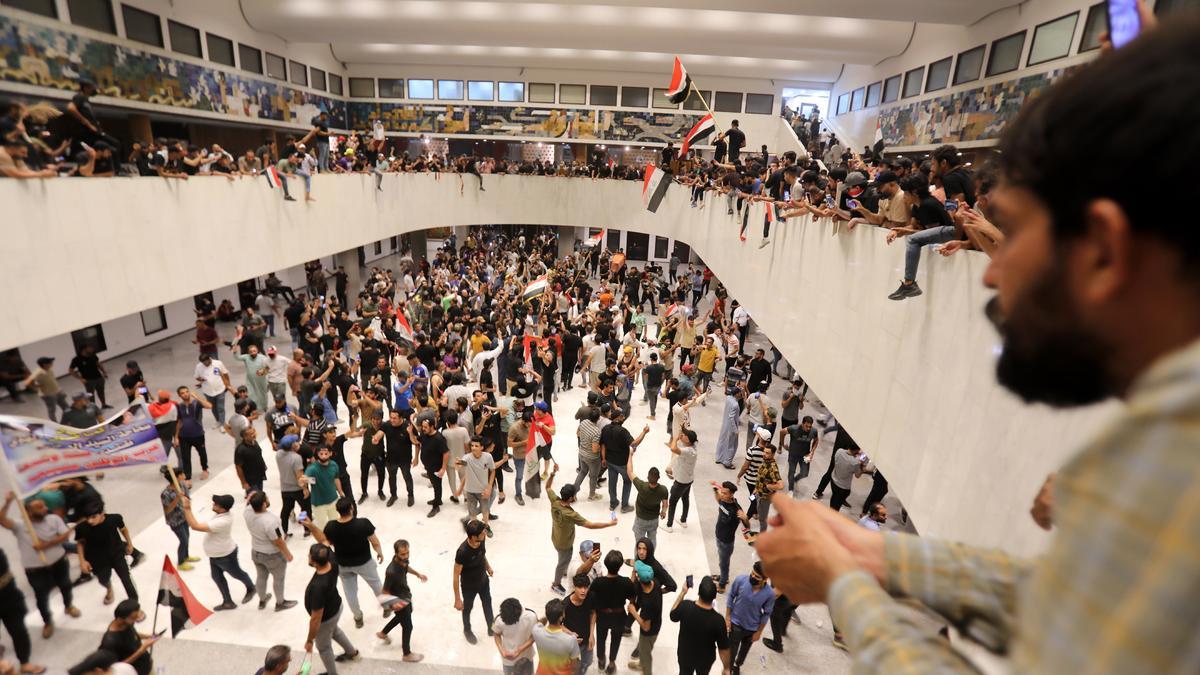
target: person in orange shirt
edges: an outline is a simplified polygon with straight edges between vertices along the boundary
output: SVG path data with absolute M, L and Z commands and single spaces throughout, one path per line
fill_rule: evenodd
M 626 255 L 621 248 L 610 257 L 610 278 L 614 279 L 617 283 L 623 284 L 626 271 Z

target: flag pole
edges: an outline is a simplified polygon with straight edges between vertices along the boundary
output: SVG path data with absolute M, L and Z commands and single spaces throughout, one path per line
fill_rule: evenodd
M 704 98 L 700 90 L 695 87 L 695 82 L 689 78 L 689 86 L 691 91 L 697 95 L 705 109 L 713 118 L 713 124 L 718 134 L 723 133 L 717 124 L 715 115 L 708 103 Z
M 157 632 L 157 620 L 159 612 L 159 608 L 161 605 L 160 600 L 162 589 L 162 575 L 160 571 L 160 586 L 155 598 L 155 607 L 152 622 L 152 626 L 151 635 L 155 635 Z M 152 654 L 155 644 L 151 645 L 148 651 Z M 164 559 L 168 559 L 166 555 L 164 555 Z
M 41 542 L 34 529 L 32 520 L 26 509 L 25 502 L 18 483 L 6 456 L 0 452 L 0 464 L 2 464 L 14 488 L 13 493 L 23 520 L 29 534 L 32 546 L 37 552 L 40 560 L 43 564 L 47 564 L 46 553 L 38 548 Z

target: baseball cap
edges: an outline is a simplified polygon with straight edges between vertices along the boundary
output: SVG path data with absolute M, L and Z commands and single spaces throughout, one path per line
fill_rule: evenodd
M 885 170 L 876 175 L 875 182 L 876 186 L 881 186 L 888 183 L 898 182 L 898 177 L 895 172 L 889 170 Z
M 127 369 L 139 370 L 140 368 L 136 360 L 129 360 L 126 364 Z
M 299 441 L 299 436 L 295 434 L 289 434 L 282 437 L 277 445 L 284 448 L 290 448 Z
M 651 581 L 654 577 L 654 572 L 652 567 L 651 567 L 641 560 L 634 561 L 634 568 L 640 581 L 645 582 Z
M 755 432 L 758 437 L 759 438 L 765 441 L 769 441 L 771 438 L 771 433 L 767 428 L 759 427 Z
M 586 555 L 590 555 L 595 549 L 596 545 L 592 540 L 586 540 L 581 542 L 579 546 L 579 552 Z
M 269 355 L 273 355 L 277 353 L 277 350 L 275 346 L 270 346 L 266 349 L 266 353 Z
M 226 510 L 231 510 L 235 503 L 234 497 L 230 495 L 214 495 L 212 498 L 212 502 Z
M 542 412 L 549 411 L 549 405 L 544 401 L 540 401 L 535 404 L 536 409 Z
M 72 396 L 72 401 L 85 400 L 89 398 L 89 394 L 86 392 L 78 392 Z
M 846 193 L 851 197 L 858 197 L 864 190 L 867 182 L 867 178 L 863 173 L 855 171 L 848 174 L 845 181 Z

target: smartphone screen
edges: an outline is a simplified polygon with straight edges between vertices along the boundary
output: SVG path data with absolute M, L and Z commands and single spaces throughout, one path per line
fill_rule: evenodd
M 617 514 L 616 510 L 612 510 L 610 513 L 610 517 L 612 520 L 616 520 L 617 516 Z
M 1107 0 L 1109 34 L 1113 47 L 1119 49 L 1131 41 L 1139 34 L 1141 27 L 1136 0 Z
M 847 201 L 847 206 L 852 209 L 857 208 L 861 205 L 857 200 L 851 199 Z
M 946 200 L 945 205 L 945 209 L 949 212 L 953 212 L 957 210 L 958 206 L 958 200 Z
M 308 518 L 308 514 L 304 511 L 300 511 L 297 516 L 297 522 L 301 523 L 305 522 Z
M 688 588 L 692 588 L 694 584 L 693 585 L 694 576 L 690 574 L 686 576 L 686 587 Z

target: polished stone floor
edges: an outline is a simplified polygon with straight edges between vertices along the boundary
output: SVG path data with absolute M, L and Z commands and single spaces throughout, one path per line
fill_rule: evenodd
M 360 664 L 346 664 L 342 672 L 449 672 L 453 670 L 500 670 L 499 654 L 489 639 L 471 647 L 463 638 L 459 614 L 454 610 L 451 577 L 454 550 L 463 539 L 459 518 L 466 514 L 464 506 L 448 504 L 437 518 L 427 519 L 425 501 L 433 496 L 428 481 L 416 477 L 416 506 L 407 508 L 403 498 L 389 509 L 373 495 L 375 480 L 372 475 L 372 495 L 359 511 L 374 522 L 387 552 L 398 537 L 412 541 L 411 565 L 429 576 L 428 584 L 413 580 L 415 614 L 413 648 L 426 656 L 418 665 L 400 663 L 399 629 L 392 645 L 384 645 L 373 636 L 384 622 L 368 589 L 360 584 L 359 595 L 367 617 L 366 627 L 357 630 L 345 612 L 341 624 L 365 658 Z M 302 605 L 284 612 L 258 611 L 254 602 L 233 611 L 216 613 L 208 621 L 173 640 L 165 639 L 155 650 L 156 663 L 167 673 L 254 672 L 268 646 L 282 642 L 302 651 L 307 622 Z M 495 538 L 487 542 L 490 561 L 495 571 L 491 589 L 496 610 L 503 598 L 514 597 L 538 612 L 553 595 L 547 586 L 556 560 L 549 538 L 549 508 L 545 499 L 515 505 L 508 473 L 509 501 L 496 508 Z M 720 403 L 696 409 L 692 419 L 701 447 L 689 527 L 658 533 L 658 557 L 677 580 L 717 571 L 712 534 L 715 512 L 707 481 L 732 479 L 732 474 L 710 460 L 720 423 Z M 176 540 L 165 524 L 156 498 L 163 482 L 154 467 L 115 472 L 97 483 L 111 513 L 122 513 L 147 561 L 134 570 L 134 579 L 149 615 L 164 555 L 175 551 Z M 804 606 L 795 612 L 800 622 L 790 626 L 782 655 L 755 644 L 744 670 L 801 673 L 843 673 L 849 668 L 846 655 L 832 646 L 828 612 L 824 606 Z M 101 603 L 102 589 L 94 582 L 76 589 L 82 618 L 65 618 L 57 595 L 52 601 L 60 631 L 49 641 L 40 638 L 41 623 L 28 592 L 30 612 L 26 620 L 34 641 L 34 659 L 60 672 L 97 644 L 111 614 Z M 116 378 L 128 357 L 138 359 L 153 390 L 191 383 L 195 352 L 190 333 L 168 339 L 110 362 L 109 400 L 122 400 Z M 210 514 L 211 494 L 240 494 L 229 437 L 210 429 L 208 443 L 212 472 L 208 480 L 195 480 L 194 499 L 200 520 Z M 555 406 L 559 428 L 553 453 L 564 474 L 572 474 L 576 463 L 574 412 L 584 399 L 584 388 L 562 394 Z M 641 476 L 651 466 L 663 467 L 667 460 L 664 402 L 637 456 L 636 469 Z M 632 514 L 627 514 L 616 528 L 578 532 L 576 541 L 594 537 L 605 548 L 632 553 Z M 308 540 L 296 535 L 289 543 L 296 560 L 288 567 L 287 597 L 301 600 L 311 570 L 304 563 Z M 221 602 L 204 560 L 184 578 L 199 600 L 211 606 Z M 655 649 L 655 660 L 662 672 L 672 672 L 678 625 L 667 621 Z M 797 497 L 807 499 L 827 463 L 833 436 L 824 436 L 813 465 L 814 474 L 797 487 Z M 235 508 L 235 537 L 242 566 L 254 576 L 240 503 Z M 23 403 L 0 402 L 0 414 L 44 414 L 38 399 L 26 398 Z M 731 565 L 734 574 L 747 573 L 753 560 L 753 547 L 739 543 Z M 867 477 L 856 482 L 847 512 L 858 514 L 871 483 Z M 577 507 L 590 520 L 608 519 L 607 501 L 583 502 Z M 229 368 L 235 386 L 245 380 L 243 368 L 224 347 L 220 355 Z M 636 435 L 648 413 L 646 404 L 636 400 L 628 426 Z M 358 440 L 346 444 L 352 475 L 357 482 Z M 278 506 L 277 472 L 270 460 L 267 490 Z M 625 638 L 618 664 L 623 671 L 636 638 Z M 9 534 L 2 534 L 0 544 L 15 562 L 15 543 Z M 202 533 L 192 533 L 192 555 L 202 555 Z M 892 494 L 885 500 L 896 521 L 902 509 Z M 812 398 L 803 414 L 819 415 L 825 412 Z M 483 638 L 483 620 L 478 606 L 472 623 Z M 770 393 L 776 402 L 784 385 L 778 377 Z M 755 330 L 752 345 L 767 347 L 766 338 Z M 290 354 L 286 337 L 269 341 Z M 62 382 L 69 394 L 79 386 L 69 377 Z M 224 340 L 233 331 L 229 324 L 220 327 Z M 235 581 L 232 592 L 239 597 L 242 589 Z

